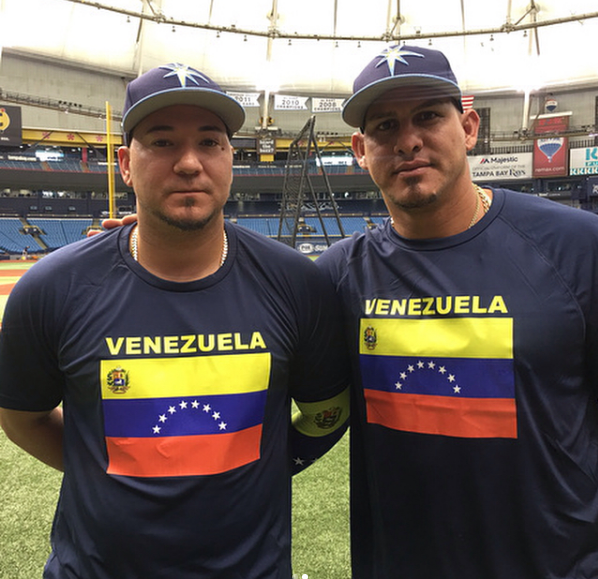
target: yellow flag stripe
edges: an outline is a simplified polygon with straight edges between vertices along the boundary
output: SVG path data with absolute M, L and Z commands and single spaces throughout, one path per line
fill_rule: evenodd
M 513 318 L 471 318 L 397 319 L 363 318 L 360 325 L 360 353 L 366 355 L 389 356 L 420 356 L 513 359 Z M 375 331 L 375 348 L 368 348 L 364 339 L 364 334 L 369 327 Z
M 267 389 L 270 375 L 271 357 L 269 352 L 213 356 L 161 358 L 119 359 L 103 360 L 100 367 L 102 394 L 103 399 L 132 399 L 249 393 Z M 115 387 L 115 378 L 120 380 L 124 387 Z

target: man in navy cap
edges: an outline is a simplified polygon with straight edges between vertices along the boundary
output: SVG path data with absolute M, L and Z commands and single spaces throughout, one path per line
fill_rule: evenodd
M 472 183 L 466 155 L 476 144 L 479 118 L 474 110 L 462 110 L 460 89 L 446 57 L 438 51 L 412 46 L 394 46 L 377 55 L 359 75 L 343 111 L 343 120 L 357 129 L 352 144 L 359 166 L 368 170 L 381 191 L 391 217 L 382 226 L 333 245 L 316 263 L 331 276 L 345 309 L 355 380 L 351 427 L 351 512 L 353 579 L 565 579 L 598 577 L 598 217 L 535 197 L 501 189 L 482 188 Z
M 30 270 L 11 292 L 0 337 L 0 421 L 10 439 L 34 456 L 65 473 L 52 532 L 52 552 L 43 574 L 45 579 L 290 579 L 290 479 L 295 466 L 308 464 L 340 437 L 348 416 L 346 364 L 337 302 L 330 284 L 311 261 L 283 245 L 224 221 L 223 210 L 231 185 L 233 152 L 229 137 L 244 124 L 244 109 L 205 74 L 178 63 L 152 69 L 128 85 L 123 120 L 126 145 L 119 150 L 120 173 L 137 195 L 138 222 L 55 251 Z M 290 398 L 297 400 L 299 413 L 290 425 Z

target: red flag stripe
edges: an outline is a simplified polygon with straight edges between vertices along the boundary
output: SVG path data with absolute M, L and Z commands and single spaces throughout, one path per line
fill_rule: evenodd
M 466 110 L 472 108 L 473 106 L 474 98 L 476 97 L 469 95 L 471 96 L 462 96 L 462 105 L 465 111 Z
M 516 404 L 514 399 L 502 398 L 462 398 L 442 396 L 396 393 L 391 393 L 367 389 L 365 393 L 367 408 L 367 423 L 378 424 L 396 430 L 426 434 L 432 434 L 468 438 L 517 438 Z
M 262 428 L 262 424 L 237 432 L 220 434 L 146 438 L 126 438 L 106 437 L 106 442 L 109 460 L 107 474 L 142 477 L 162 477 L 211 475 L 225 472 L 239 467 L 259 459 Z

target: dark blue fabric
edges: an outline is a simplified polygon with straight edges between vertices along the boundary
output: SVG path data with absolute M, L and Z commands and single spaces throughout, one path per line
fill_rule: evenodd
M 351 427 L 351 470 L 353 579 L 583 579 L 598 578 L 598 216 L 524 194 L 495 189 L 491 211 L 471 229 L 446 239 L 411 241 L 399 237 L 389 223 L 332 246 L 316 263 L 331 276 L 343 303 L 358 385 L 361 380 L 358 353 L 363 340 L 358 321 L 367 318 L 374 330 L 378 319 L 453 319 L 461 317 L 511 319 L 517 429 L 517 438 L 470 438 L 394 430 L 371 422 L 362 388 L 354 388 Z M 479 296 L 479 303 L 489 304 L 495 297 L 505 303 L 505 312 L 477 313 L 473 308 L 460 312 L 417 314 L 366 313 L 366 300 L 416 300 L 451 296 Z
M 157 279 L 132 260 L 128 250 L 129 227 L 102 234 L 59 250 L 40 261 L 21 279 L 10 296 L 0 337 L 0 406 L 24 410 L 47 410 L 63 401 L 65 418 L 65 472 L 52 533 L 52 554 L 45 573 L 47 579 L 242 579 L 289 579 L 291 572 L 290 549 L 290 496 L 291 462 L 289 431 L 291 396 L 306 402 L 330 398 L 346 388 L 346 363 L 336 299 L 330 286 L 313 263 L 290 248 L 228 223 L 229 253 L 226 262 L 214 275 L 193 283 L 175 283 Z M 117 344 L 119 337 L 168 336 L 240 333 L 245 345 L 256 331 L 260 333 L 271 361 L 267 396 L 257 401 L 265 407 L 259 460 L 217 475 L 151 478 L 108 475 L 104 425 L 100 389 L 100 360 L 140 358 L 145 354 L 127 354 L 125 348 L 111 354 L 106 338 Z M 209 355 L 245 354 L 246 348 L 235 352 L 234 339 Z M 174 357 L 205 355 L 176 353 Z

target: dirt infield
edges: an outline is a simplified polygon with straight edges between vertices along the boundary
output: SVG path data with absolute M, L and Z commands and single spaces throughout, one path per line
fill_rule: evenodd
M 13 288 L 19 279 L 27 270 L 25 269 L 20 269 L 18 270 L 7 270 L 9 271 L 0 270 L 0 296 L 8 296 L 10 292 Z
M 8 296 L 16 284 L 16 280 L 15 282 L 7 283 L 0 283 L 0 296 Z
M 23 275 L 27 270 L 28 269 L 14 269 L 10 268 L 2 269 L 0 265 L 0 278 L 7 277 L 19 277 Z

